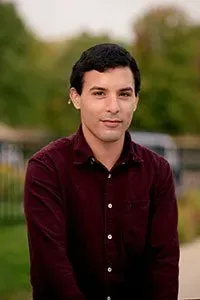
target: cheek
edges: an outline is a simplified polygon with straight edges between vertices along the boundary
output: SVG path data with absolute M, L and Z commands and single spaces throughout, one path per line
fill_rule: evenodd
M 86 100 L 82 101 L 81 106 L 81 110 L 83 114 L 88 116 L 92 118 L 98 117 L 104 110 L 104 106 L 103 101 L 97 100 L 99 101 L 92 99 L 87 99 L 87 102 Z
M 88 124 L 95 123 L 95 119 L 96 121 L 99 115 L 99 111 L 96 106 L 95 106 L 91 104 L 84 104 L 86 103 L 82 104 L 81 109 L 81 117 L 83 121 L 84 119 L 84 122 Z
M 127 121 L 128 124 L 132 119 L 134 111 L 134 106 L 132 103 L 128 108 L 125 113 L 125 118 Z
M 126 127 L 130 125 L 133 117 L 133 114 L 128 114 L 126 118 Z

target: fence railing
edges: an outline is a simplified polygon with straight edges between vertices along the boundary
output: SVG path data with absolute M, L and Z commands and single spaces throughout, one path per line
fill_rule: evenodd
M 25 164 L 27 160 L 34 152 L 38 150 L 38 146 L 32 146 L 28 148 L 24 145 L 20 145 L 19 143 L 10 143 L 0 142 L 0 222 L 5 224 L 10 223 L 20 222 L 24 222 L 23 197 L 24 188 L 25 168 Z
M 187 147 L 189 148 L 180 148 L 179 151 L 181 158 L 182 164 L 182 168 L 185 170 L 194 170 L 200 171 L 200 148 L 191 148 Z
M 24 174 L 24 169 L 18 169 L 14 167 L 7 164 L 5 164 L 0 166 L 0 222 L 3 221 L 7 223 L 8 222 L 23 220 L 23 200 L 22 202 L 23 196 Z
M 25 170 L 25 163 L 30 156 L 40 148 L 42 147 L 42 143 L 41 145 L 31 146 L 16 144 L 8 144 L 0 142 L 0 223 L 24 222 L 23 199 L 24 184 Z M 187 188 L 191 186 L 193 188 L 195 187 L 200 188 L 200 149 L 180 149 L 180 153 L 182 162 L 183 176 L 183 185 Z

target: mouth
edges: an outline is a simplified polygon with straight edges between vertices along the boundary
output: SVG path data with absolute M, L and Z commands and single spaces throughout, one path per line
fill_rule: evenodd
M 106 119 L 108 120 L 102 120 L 102 122 L 107 123 L 122 123 L 122 121 L 120 120 L 112 120 Z
M 118 126 L 118 125 L 122 123 L 122 121 L 120 120 L 111 120 L 107 119 L 109 120 L 102 120 L 103 124 L 107 127 L 113 128 Z

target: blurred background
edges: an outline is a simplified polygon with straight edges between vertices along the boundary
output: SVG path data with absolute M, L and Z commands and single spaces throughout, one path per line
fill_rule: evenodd
M 79 126 L 79 116 L 72 105 L 68 105 L 68 82 L 72 66 L 83 50 L 97 43 L 104 42 L 117 42 L 131 52 L 138 62 L 142 77 L 142 86 L 139 105 L 130 129 L 134 139 L 166 157 L 173 169 L 179 209 L 179 233 L 181 245 L 180 278 L 180 299 L 200 298 L 200 288 L 198 282 L 200 274 L 199 258 L 200 244 L 198 237 L 200 233 L 200 0 L 194 0 L 152 0 L 136 2 L 129 0 L 103 0 L 96 2 L 89 0 L 82 1 L 56 0 L 24 0 L 6 1 L 0 0 L 0 300 L 30 299 L 29 264 L 27 241 L 23 211 L 23 187 L 26 162 L 32 154 L 50 141 L 74 132 Z

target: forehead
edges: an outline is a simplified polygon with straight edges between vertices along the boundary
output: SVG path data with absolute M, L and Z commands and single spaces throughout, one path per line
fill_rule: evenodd
M 93 86 L 97 86 L 107 88 L 120 88 L 129 87 L 127 86 L 133 87 L 134 85 L 134 77 L 132 72 L 130 68 L 128 67 L 121 67 L 119 68 L 109 69 L 104 72 L 99 72 L 95 70 L 90 71 L 85 73 L 84 76 L 83 84 L 83 88 L 89 88 L 89 89 Z

